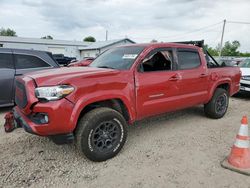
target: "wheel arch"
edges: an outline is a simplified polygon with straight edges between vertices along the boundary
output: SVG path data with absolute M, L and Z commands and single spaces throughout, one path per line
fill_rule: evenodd
M 125 99 L 124 99 L 120 97 L 110 97 L 108 98 L 101 98 L 98 100 L 91 99 L 87 101 L 83 101 L 76 104 L 74 108 L 75 108 L 74 112 L 72 113 L 71 120 L 73 124 L 73 129 L 74 131 L 77 126 L 77 124 L 79 120 L 83 115 L 92 110 L 99 107 L 108 107 L 117 111 L 122 114 L 126 121 L 130 124 L 134 121 L 135 117 L 135 111 L 128 106 L 132 105 Z
M 213 85 L 212 89 L 210 91 L 209 96 L 209 100 L 206 102 L 210 101 L 214 94 L 217 88 L 221 88 L 226 90 L 230 96 L 231 94 L 231 81 L 229 80 L 224 80 L 220 81 Z
M 216 87 L 216 89 L 219 88 L 225 89 L 230 95 L 230 83 L 222 83 L 220 84 Z

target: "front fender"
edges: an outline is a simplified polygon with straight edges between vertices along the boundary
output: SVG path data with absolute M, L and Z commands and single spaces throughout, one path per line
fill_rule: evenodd
M 115 99 L 119 99 L 123 102 L 127 109 L 129 114 L 130 119 L 130 123 L 134 122 L 134 121 L 136 117 L 136 111 L 133 104 L 133 101 L 121 94 L 112 94 L 103 92 L 101 93 L 97 92 L 99 93 L 91 93 L 91 95 L 85 95 L 82 97 L 75 103 L 73 111 L 71 116 L 70 123 L 76 127 L 80 115 L 83 109 L 88 105 L 93 103 L 102 101 L 107 100 Z

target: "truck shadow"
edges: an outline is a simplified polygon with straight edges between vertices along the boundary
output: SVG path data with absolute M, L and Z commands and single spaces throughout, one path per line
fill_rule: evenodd
M 12 111 L 10 110 L 14 107 L 0 107 L 0 113 L 5 113 L 9 111 Z
M 232 97 L 236 98 L 246 100 L 248 101 L 250 98 L 250 92 L 239 92 Z
M 151 117 L 135 122 L 133 125 L 129 126 L 129 130 L 138 129 L 142 129 L 145 127 L 151 127 L 151 126 L 155 128 L 157 126 L 161 126 L 163 122 L 164 124 L 170 122 L 174 121 L 177 119 L 182 119 L 188 116 L 191 118 L 191 117 L 195 117 L 206 118 L 204 113 L 203 106 L 204 105 L 199 105 L 201 106 L 196 106 L 194 107 L 176 111 L 166 113 Z

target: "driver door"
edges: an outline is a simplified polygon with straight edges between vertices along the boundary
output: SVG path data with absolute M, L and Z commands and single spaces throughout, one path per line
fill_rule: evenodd
M 156 49 L 150 52 L 139 65 L 138 69 L 135 73 L 136 96 L 137 106 L 137 118 L 140 119 L 173 110 L 178 108 L 178 96 L 179 92 L 178 83 L 181 79 L 181 78 L 176 69 L 176 64 L 175 59 L 173 55 L 173 50 L 170 48 L 162 48 L 160 49 Z

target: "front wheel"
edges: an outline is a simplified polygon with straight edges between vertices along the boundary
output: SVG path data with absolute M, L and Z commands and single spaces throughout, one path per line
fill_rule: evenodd
M 113 109 L 101 107 L 102 108 L 97 108 L 89 112 L 82 117 L 78 124 L 76 132 L 76 142 L 78 149 L 84 153 L 87 158 L 93 161 L 104 161 L 113 157 L 119 153 L 123 146 L 126 140 L 127 134 L 127 124 L 125 120 L 121 114 Z
M 220 88 L 217 88 L 214 93 L 213 97 L 212 98 L 208 103 L 204 105 L 204 109 L 206 116 L 207 116 L 214 119 L 218 119 L 223 117 L 227 111 L 229 102 L 229 96 L 228 92 L 224 89 Z

